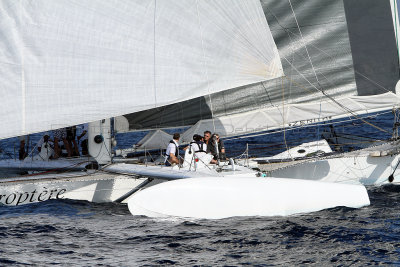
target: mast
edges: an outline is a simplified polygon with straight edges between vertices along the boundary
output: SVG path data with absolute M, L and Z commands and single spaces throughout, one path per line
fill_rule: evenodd
M 111 119 L 105 119 L 98 121 L 89 123 L 88 132 L 88 144 L 89 154 L 94 158 L 95 158 L 98 164 L 102 165 L 111 163 L 112 155 L 112 147 L 111 124 Z

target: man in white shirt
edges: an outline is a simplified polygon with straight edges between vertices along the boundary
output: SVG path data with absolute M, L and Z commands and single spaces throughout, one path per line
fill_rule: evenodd
M 166 159 L 165 164 L 166 166 L 170 166 L 173 164 L 178 164 L 180 163 L 179 158 L 179 143 L 180 135 L 179 133 L 175 133 L 173 136 L 173 140 L 171 140 L 167 147 L 166 152 Z
M 194 152 L 199 153 L 206 153 L 207 151 L 207 143 L 206 145 L 203 141 L 203 137 L 197 134 L 196 133 L 193 137 L 193 141 L 190 144 Z

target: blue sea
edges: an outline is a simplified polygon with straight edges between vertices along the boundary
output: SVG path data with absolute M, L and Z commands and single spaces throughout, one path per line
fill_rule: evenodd
M 51 265 L 68 266 L 163 266 L 167 265 L 186 266 L 237 266 L 241 265 L 260 266 L 331 266 L 400 265 L 400 186 L 388 185 L 388 186 L 368 188 L 371 204 L 368 208 L 354 209 L 339 207 L 314 213 L 285 217 L 239 217 L 217 220 L 201 220 L 155 219 L 131 215 L 126 205 L 113 203 L 92 203 L 84 201 L 66 200 L 52 200 L 40 203 L 12 207 L 0 206 L 0 266 L 47 266 Z M 250 155 L 264 155 L 277 153 L 284 149 L 282 133 L 225 141 L 229 156 L 239 156 L 249 143 Z M 314 140 L 326 129 L 325 125 L 293 130 L 285 132 L 287 144 L 294 145 L 309 140 Z M 353 121 L 335 126 L 337 132 L 345 132 L 377 138 L 388 138 L 390 133 L 381 133 L 359 121 Z M 393 116 L 389 113 L 370 118 L 367 120 L 392 132 Z M 145 133 L 132 133 L 124 136 L 118 136 L 119 147 L 126 147 L 134 143 L 142 137 Z M 1 143 L 2 150 L 13 154 L 13 139 Z

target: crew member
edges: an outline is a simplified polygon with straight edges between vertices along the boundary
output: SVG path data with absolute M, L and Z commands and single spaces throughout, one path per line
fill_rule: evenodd
M 38 141 L 37 146 L 38 152 L 41 152 L 41 147 L 42 149 L 43 144 L 50 145 L 49 143 L 50 139 L 49 135 L 47 134 L 46 134 Z
M 50 159 L 54 154 L 54 151 L 52 146 L 50 143 L 50 136 L 47 134 L 45 134 L 39 141 L 37 144 L 37 148 L 39 153 L 38 155 L 41 159 L 46 160 Z
M 203 140 L 206 145 L 207 145 L 207 150 L 206 148 L 207 153 L 211 152 L 208 150 L 210 149 L 209 144 L 211 136 L 211 132 L 209 131 L 205 131 L 204 134 L 204 138 Z
M 173 138 L 168 145 L 166 151 L 166 159 L 165 164 L 166 166 L 170 166 L 173 164 L 178 164 L 180 163 L 179 158 L 179 144 L 180 134 L 178 133 L 174 133 Z
M 53 130 L 54 140 L 54 154 L 53 158 L 56 159 L 61 156 L 61 152 L 62 152 L 60 145 L 59 147 L 59 142 L 62 140 L 67 151 L 68 157 L 71 157 L 72 155 L 72 151 L 66 138 L 66 130 L 65 128 L 61 128 L 59 129 Z
M 84 123 L 82 127 L 82 131 L 81 135 L 77 137 L 78 141 L 79 142 L 82 138 L 80 145 L 82 149 L 82 155 L 88 155 L 88 123 Z
M 211 163 L 217 163 L 218 159 L 223 160 L 225 160 L 226 159 L 225 150 L 224 144 L 222 140 L 221 141 L 219 135 L 215 133 L 209 142 L 208 149 L 209 147 L 209 151 L 213 156 L 213 161 L 212 159 Z
M 25 135 L 21 136 L 19 136 L 20 145 L 19 152 L 19 160 L 23 160 L 27 155 L 27 151 L 25 149 L 26 144 L 27 146 L 27 141 L 28 137 Z
M 190 145 L 194 152 L 199 153 L 206 153 L 207 151 L 207 144 L 205 144 L 203 140 L 204 140 L 203 137 L 197 134 L 196 133 L 193 137 L 193 141 L 190 144 Z
M 66 138 L 68 142 L 69 148 L 70 146 L 71 151 L 74 156 L 79 156 L 79 151 L 76 140 L 76 126 L 66 127 Z

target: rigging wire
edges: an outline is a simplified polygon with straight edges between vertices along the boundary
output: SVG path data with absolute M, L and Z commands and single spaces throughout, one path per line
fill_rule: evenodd
M 292 5 L 291 0 L 288 0 L 289 2 L 290 7 L 298 29 L 299 31 L 302 43 L 306 51 L 308 59 L 309 59 L 313 72 L 317 82 L 321 89 L 322 91 L 322 87 L 320 83 L 317 75 L 313 64 L 306 44 L 304 41 L 304 38 L 301 31 L 298 21 L 296 16 Z
M 345 111 L 349 113 L 356 118 L 363 121 L 365 123 L 383 132 L 388 133 L 390 133 L 388 131 L 377 126 L 364 120 L 360 117 L 353 111 L 349 108 L 346 107 L 334 99 L 334 98 L 324 91 L 320 89 L 319 89 L 314 85 L 298 70 L 293 66 L 297 73 L 302 76 L 304 80 L 305 80 L 314 88 L 318 91 L 331 100 L 341 108 Z M 283 55 L 282 57 L 290 64 L 291 64 Z
M 323 91 L 323 87 L 321 85 L 319 80 L 315 69 L 310 56 L 307 46 L 304 40 L 304 38 L 302 34 L 301 29 L 298 22 L 297 18 L 292 5 L 291 0 L 289 0 L 289 4 L 291 8 L 292 12 L 294 18 L 298 29 L 300 34 L 301 40 L 306 51 L 308 59 L 312 68 L 314 75 L 316 79 L 317 83 L 321 89 L 321 91 Z M 322 94 L 320 97 L 320 106 L 319 115 L 319 119 L 321 118 L 322 108 L 322 103 L 321 105 L 322 98 Z M 319 125 L 318 127 L 318 133 L 319 131 Z M 291 71 L 293 68 L 292 66 Z
M 308 59 L 309 59 L 313 72 L 317 82 L 320 88 L 319 89 L 310 82 L 302 75 L 310 84 L 311 85 L 318 90 L 324 95 L 333 101 L 341 107 L 341 108 L 350 113 L 355 117 L 359 116 L 357 115 L 350 109 L 346 107 L 338 102 L 332 97 L 325 92 L 324 91 L 320 83 L 313 64 L 310 56 L 308 50 L 307 46 L 304 41 L 304 37 L 303 36 L 295 13 L 292 5 L 291 0 L 288 0 L 291 9 L 300 35 L 301 39 L 306 51 Z M 372 124 L 369 124 L 372 126 L 382 131 L 387 132 L 389 132 L 379 127 Z M 321 115 L 321 103 L 320 106 L 320 111 L 319 115 Z M 290 65 L 290 62 L 285 58 L 288 62 Z
M 360 72 L 349 66 L 342 65 L 343 68 L 354 71 L 357 74 L 368 81 L 384 90 L 386 92 L 393 92 L 382 85 L 375 81 L 371 79 L 367 76 Z M 328 54 L 327 52 L 312 44 L 308 45 L 311 46 L 316 49 L 320 52 L 322 53 L 333 61 L 336 66 L 337 62 L 336 64 L 336 58 Z M 297 34 L 292 31 L 288 30 L 290 29 L 284 28 L 278 21 L 278 25 L 284 29 L 286 33 L 287 32 L 293 34 L 294 36 L 298 36 Z M 272 15 L 276 18 L 274 19 L 277 19 L 276 16 Z M 325 77 L 327 80 L 329 79 Z

